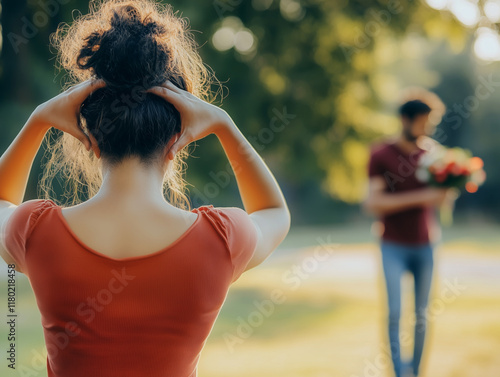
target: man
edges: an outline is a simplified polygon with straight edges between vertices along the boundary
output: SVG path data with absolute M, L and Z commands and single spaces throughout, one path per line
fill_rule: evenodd
M 426 151 L 419 146 L 422 140 L 433 133 L 444 112 L 444 105 L 435 94 L 426 92 L 420 98 L 407 101 L 400 107 L 399 112 L 403 130 L 396 139 L 379 143 L 372 148 L 368 170 L 369 176 L 368 196 L 363 204 L 365 209 L 380 218 L 383 228 L 380 241 L 383 269 L 386 283 L 388 303 L 388 328 L 392 360 L 396 377 L 418 375 L 426 331 L 426 312 L 433 271 L 433 250 L 440 233 L 434 210 L 445 202 L 454 200 L 453 193 L 449 189 L 428 187 L 414 176 L 419 156 Z M 416 322 L 414 334 L 414 351 L 411 366 L 412 371 L 405 371 L 401 361 L 399 337 L 399 323 L 401 308 L 401 278 L 407 270 L 414 276 Z

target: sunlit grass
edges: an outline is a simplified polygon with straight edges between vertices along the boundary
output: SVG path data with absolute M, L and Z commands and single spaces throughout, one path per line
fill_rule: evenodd
M 379 272 L 379 252 L 376 243 L 358 239 L 358 243 L 348 243 L 332 246 L 330 256 L 315 269 L 305 271 L 298 283 L 292 284 L 289 278 L 294 265 L 304 268 L 306 258 L 313 256 L 318 244 L 309 240 L 293 248 L 293 243 L 287 243 L 262 265 L 245 273 L 231 288 L 223 308 L 202 353 L 199 366 L 199 377 L 300 377 L 359 377 L 392 376 L 388 353 L 384 347 L 386 340 L 386 300 L 384 282 Z M 489 273 L 500 266 L 499 240 L 490 234 L 478 240 L 454 238 L 439 246 L 435 255 L 435 272 L 430 301 L 427 344 L 423 360 L 421 377 L 498 377 L 500 373 L 500 276 Z M 30 368 L 31 376 L 46 376 L 45 366 L 36 355 L 43 352 L 43 339 L 39 316 L 27 279 L 20 279 L 18 283 L 18 311 L 20 315 L 18 325 L 18 365 Z M 408 274 L 403 280 L 403 301 L 401 327 L 403 357 L 410 357 L 413 344 L 413 281 Z M 453 296 L 443 295 L 443 289 L 456 278 L 460 287 Z M 23 375 L 9 370 L 3 360 L 1 376 L 16 376 Z M 4 351 L 7 347 L 6 336 L 2 335 L 0 343 Z M 328 239 L 320 231 L 314 238 Z M 6 335 L 6 326 L 2 325 L 2 333 Z M 354 264 L 345 263 L 351 257 Z
M 287 264 L 250 270 L 233 287 L 221 315 L 224 320 L 217 323 L 202 355 L 200 363 L 200 375 L 205 377 L 226 376 L 347 376 L 392 376 L 388 353 L 384 347 L 386 340 L 386 315 L 384 283 L 380 276 L 368 278 L 361 276 L 349 278 L 308 276 L 295 291 L 282 282 L 282 275 L 309 254 L 313 247 L 301 252 Z M 488 248 L 481 242 L 455 240 L 439 246 L 435 255 L 435 273 L 430 300 L 427 343 L 421 368 L 421 376 L 464 377 L 476 376 L 493 377 L 500 374 L 500 325 L 500 274 L 494 279 L 466 274 L 451 274 L 444 268 L 449 261 L 459 260 L 467 266 L 468 261 L 500 266 L 498 243 L 493 244 L 489 238 Z M 220 334 L 229 331 L 235 333 L 239 323 L 234 319 L 239 316 L 245 318 L 256 309 L 248 303 L 236 305 L 241 298 L 247 295 L 248 301 L 267 299 L 274 288 L 286 292 L 287 301 L 276 306 L 274 314 L 252 330 L 252 335 L 233 348 L 226 343 Z M 404 358 L 411 358 L 413 343 L 413 281 L 408 274 L 403 280 L 404 295 L 401 324 L 402 352 Z M 338 253 L 368 254 L 377 261 L 379 249 L 373 244 L 340 245 Z M 453 295 L 443 294 L 447 282 L 452 283 L 456 277 L 460 288 Z M 258 291 L 258 295 L 251 296 L 252 288 Z M 271 340 L 267 333 L 277 334 Z M 440 271 L 444 271 L 446 276 L 440 276 Z M 227 328 L 232 322 L 233 330 Z

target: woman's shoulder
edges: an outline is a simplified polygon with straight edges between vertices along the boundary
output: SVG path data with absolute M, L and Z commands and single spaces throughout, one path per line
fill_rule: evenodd
M 24 202 L 17 206 L 8 219 L 5 225 L 5 247 L 16 263 L 21 268 L 21 272 L 25 270 L 24 265 L 24 258 L 26 245 L 27 241 L 41 216 L 47 209 L 57 207 L 57 204 L 53 201 L 49 199 L 33 199 Z
M 25 201 L 18 206 L 20 207 L 22 206 L 28 208 L 34 208 L 32 209 L 39 208 L 55 207 L 59 206 L 59 205 L 51 199 L 32 199 Z
M 52 199 L 31 199 L 20 204 L 12 213 L 8 220 L 7 227 L 10 229 L 23 229 L 26 233 L 27 237 L 43 213 L 49 209 L 59 207 Z
M 210 217 L 216 217 L 224 221 L 248 218 L 248 213 L 244 210 L 238 207 L 216 207 L 211 204 L 209 205 L 203 205 L 192 209 L 191 212 L 198 213 L 202 213 L 206 214 Z
M 191 212 L 197 213 L 202 212 L 208 212 L 214 210 L 215 208 L 214 206 L 210 204 L 211 205 L 202 205 L 198 207 L 193 208 L 192 207 Z
M 32 199 L 24 202 L 19 205 L 14 211 L 12 215 L 17 218 L 30 217 L 33 221 L 40 216 L 45 210 L 50 208 L 59 207 L 59 205 L 50 199 Z
M 208 218 L 214 227 L 225 239 L 227 241 L 233 233 L 237 233 L 247 231 L 253 231 L 254 226 L 249 214 L 244 210 L 238 207 L 216 207 L 213 205 L 203 205 L 192 210 L 192 212 L 203 214 Z

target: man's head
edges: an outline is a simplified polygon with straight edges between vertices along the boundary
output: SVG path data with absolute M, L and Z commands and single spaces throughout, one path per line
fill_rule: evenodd
M 427 104 L 419 100 L 412 100 L 405 103 L 400 107 L 399 112 L 401 118 L 403 129 L 402 131 L 405 138 L 409 141 L 416 141 L 421 136 L 428 135 L 431 131 L 431 127 L 429 121 L 429 116 L 432 110 Z
M 445 105 L 437 95 L 420 87 L 409 87 L 402 93 L 403 101 L 399 109 L 399 113 L 403 127 L 402 132 L 404 137 L 409 141 L 415 141 L 422 136 L 429 136 L 433 134 L 437 125 L 440 123 L 446 109 Z

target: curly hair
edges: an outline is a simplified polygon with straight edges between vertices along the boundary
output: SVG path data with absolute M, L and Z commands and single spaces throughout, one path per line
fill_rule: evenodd
M 56 134 L 55 142 L 49 138 L 46 149 L 47 159 L 40 185 L 41 195 L 47 198 L 52 196 L 52 184 L 57 175 L 61 175 L 64 182 L 64 195 L 74 204 L 80 203 L 82 192 L 90 198 L 98 191 L 102 182 L 101 163 L 118 164 L 126 157 L 136 156 L 143 164 L 159 163 L 161 154 L 169 140 L 181 129 L 180 115 L 172 105 L 145 90 L 169 80 L 179 87 L 203 99 L 208 99 L 212 75 L 211 70 L 202 61 L 197 51 L 198 46 L 188 28 L 188 19 L 178 17 L 169 5 L 164 6 L 152 0 L 92 0 L 89 14 L 79 16 L 71 25 L 62 25 L 51 37 L 52 44 L 58 50 L 60 66 L 68 73 L 69 86 L 92 78 L 103 79 L 107 86 L 97 90 L 84 101 L 80 113 L 80 122 L 84 132 L 95 137 L 101 152 L 101 160 L 86 149 L 79 141 L 67 134 Z M 184 175 L 188 153 L 185 148 L 177 153 L 164 178 L 164 190 L 172 204 L 182 208 L 190 208 L 185 186 Z

